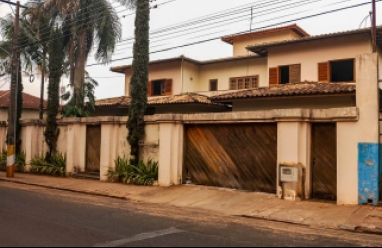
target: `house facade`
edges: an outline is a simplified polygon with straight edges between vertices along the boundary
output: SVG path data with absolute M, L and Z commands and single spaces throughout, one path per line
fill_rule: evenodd
M 297 25 L 283 27 L 224 37 L 222 41 L 232 44 L 233 57 L 206 61 L 198 61 L 183 56 L 150 62 L 148 88 L 149 104 L 154 108 L 167 106 L 153 111 L 153 119 L 160 120 L 158 141 L 159 147 L 160 185 L 190 183 L 233 188 L 270 193 L 286 199 L 308 199 L 313 198 L 335 201 L 339 204 L 350 204 L 377 203 L 379 199 L 381 171 L 379 160 L 379 148 L 380 138 L 379 123 L 380 113 L 379 109 L 380 47 L 377 53 L 372 53 L 372 41 L 370 28 L 315 36 L 311 36 Z M 198 107 L 184 113 L 178 110 L 179 99 L 185 99 L 182 106 L 198 103 L 194 99 L 185 97 L 191 94 L 205 98 Z M 131 70 L 131 65 L 110 68 L 115 72 L 125 74 L 126 81 L 125 100 L 129 97 Z M 122 97 L 107 100 L 110 109 L 121 106 Z M 214 103 L 227 107 L 216 111 L 210 108 Z M 105 107 L 99 100 L 99 107 Z
M 20 119 L 23 120 L 38 119 L 39 117 L 39 112 L 40 98 L 24 93 L 23 94 L 23 107 L 22 114 Z M 0 91 L 0 121 L 7 121 L 8 119 L 8 111 L 10 100 L 10 92 L 9 90 L 7 91 Z M 44 112 L 45 112 L 47 105 L 47 101 L 44 101 Z

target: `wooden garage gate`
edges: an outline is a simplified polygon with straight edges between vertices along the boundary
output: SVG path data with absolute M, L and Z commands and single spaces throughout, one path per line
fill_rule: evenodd
M 312 126 L 312 191 L 312 197 L 318 199 L 331 200 L 335 201 L 337 198 L 337 140 L 336 123 L 314 123 Z
M 264 124 L 223 124 L 201 125 L 190 125 L 186 126 L 185 176 L 192 180 L 194 184 L 224 187 L 253 191 L 272 193 L 276 193 L 277 163 L 277 123 L 266 123 Z

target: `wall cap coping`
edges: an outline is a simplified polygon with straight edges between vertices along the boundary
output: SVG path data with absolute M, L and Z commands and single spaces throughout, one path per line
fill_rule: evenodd
M 145 120 L 146 124 L 165 123 L 184 123 L 188 124 L 193 123 L 226 123 L 249 122 L 289 122 L 293 121 L 314 122 L 354 122 L 359 120 L 359 109 L 356 107 L 345 107 L 343 108 L 319 109 L 281 109 L 239 112 L 210 113 L 194 114 L 162 114 L 145 116 Z M 73 125 L 92 125 L 115 124 L 122 125 L 126 124 L 128 117 L 112 116 L 104 116 L 100 117 L 72 118 L 64 118 L 57 121 L 58 126 Z M 23 120 L 19 123 L 23 126 L 46 126 L 46 121 L 34 120 Z M 0 121 L 0 126 L 6 127 L 8 122 Z

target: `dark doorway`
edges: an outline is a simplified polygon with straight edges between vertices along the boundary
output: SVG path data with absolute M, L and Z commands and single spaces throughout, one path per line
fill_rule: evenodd
M 335 201 L 337 198 L 337 140 L 336 123 L 314 123 L 312 126 L 312 197 L 317 199 L 330 200 Z

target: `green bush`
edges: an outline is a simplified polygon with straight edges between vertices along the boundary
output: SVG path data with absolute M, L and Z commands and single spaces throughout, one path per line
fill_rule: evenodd
M 8 151 L 4 150 L 1 152 L 0 159 L 0 171 L 6 171 L 7 159 L 7 152 Z
M 40 174 L 50 175 L 55 176 L 65 176 L 66 168 L 66 155 L 65 155 L 61 153 L 57 153 L 59 154 L 52 155 L 49 160 L 46 157 L 42 156 L 38 156 L 31 160 L 31 173 Z
M 137 166 L 132 165 L 131 161 L 124 158 L 119 158 L 114 161 L 115 169 L 110 168 L 106 175 L 109 181 L 116 182 L 121 182 L 125 184 L 148 185 L 153 185 L 156 180 L 158 180 L 158 162 L 154 162 L 154 161 L 150 159 L 145 163 L 141 160 Z
M 24 172 L 25 170 L 26 161 L 26 156 L 25 152 L 22 152 L 16 155 L 15 167 L 15 171 L 18 172 Z M 0 171 L 6 171 L 7 159 L 7 152 L 8 151 L 4 150 L 1 152 L 0 159 Z

